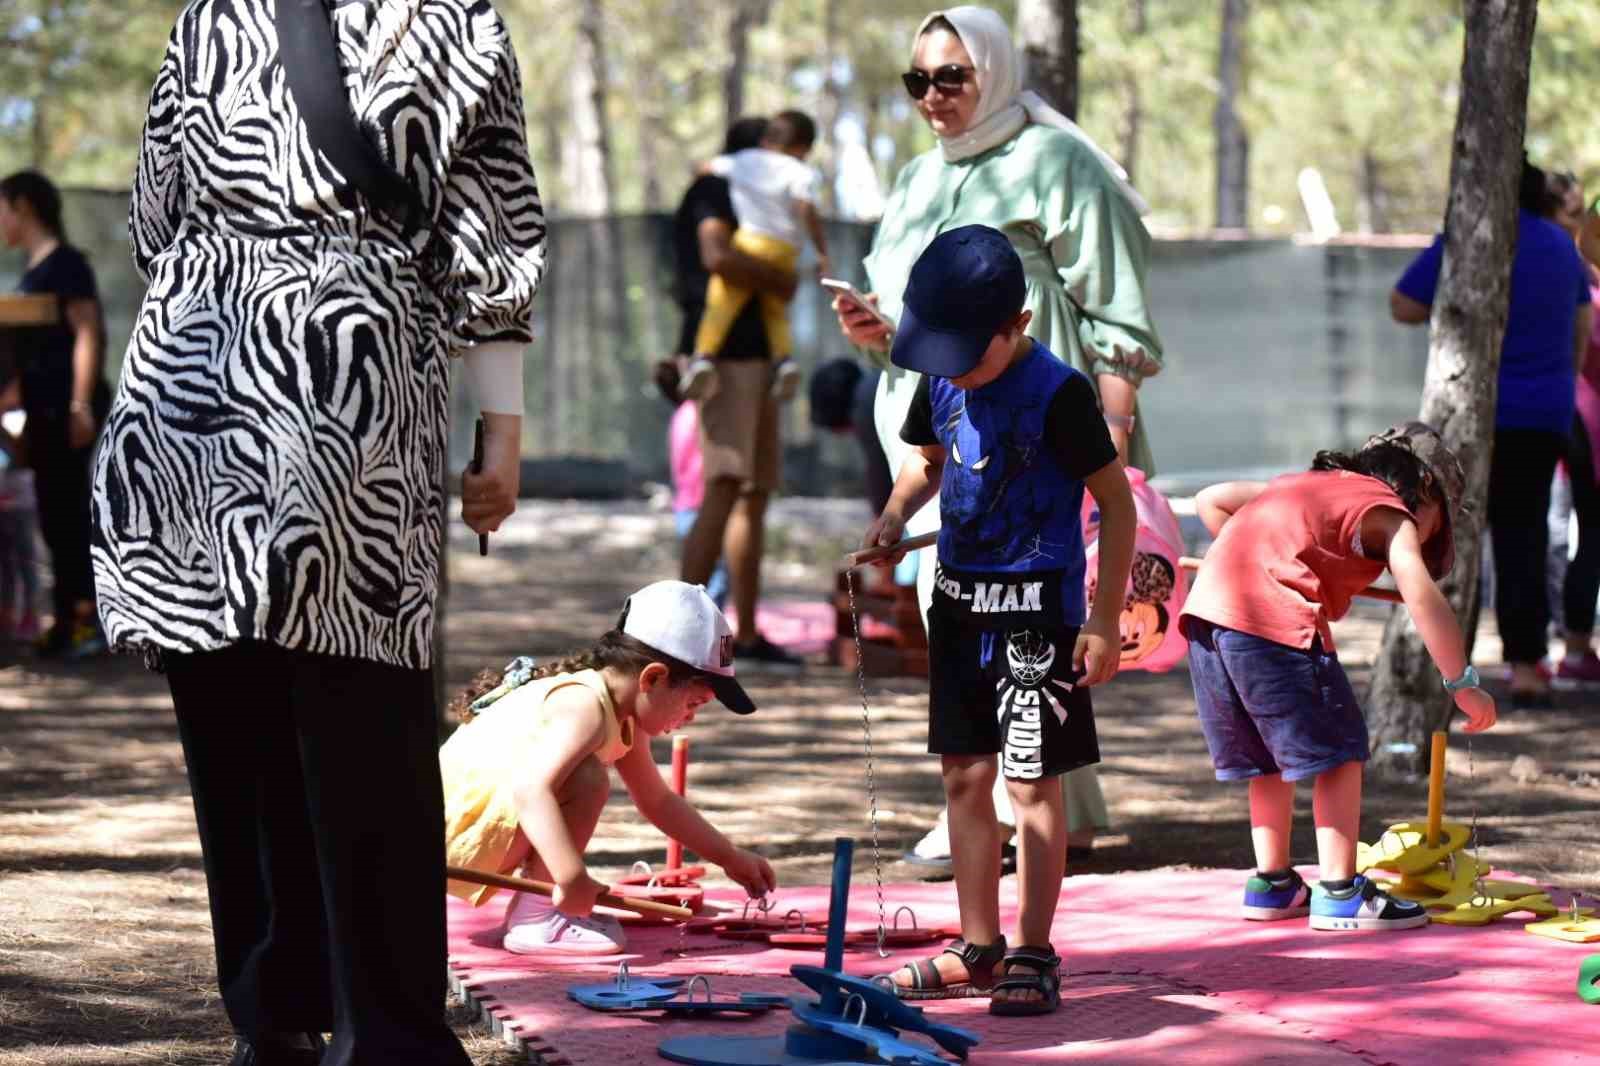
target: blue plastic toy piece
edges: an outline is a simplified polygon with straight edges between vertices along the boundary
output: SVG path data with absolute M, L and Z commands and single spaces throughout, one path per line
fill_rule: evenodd
M 621 1011 L 645 1009 L 657 1006 L 676 997 L 685 983 L 683 979 L 629 979 L 624 963 L 615 980 L 610 983 L 569 987 L 567 993 L 570 999 L 589 1009 L 604 1011 Z
M 738 1000 L 715 1001 L 712 996 L 709 978 L 698 976 L 689 981 L 684 999 L 677 999 L 686 982 L 682 979 L 645 979 L 631 978 L 624 962 L 612 983 L 569 987 L 568 997 L 589 1009 L 606 1012 L 659 1011 L 681 1015 L 754 1014 L 789 1005 L 789 996 L 745 992 Z M 695 1000 L 696 987 L 705 988 L 705 1000 Z
M 792 1011 L 796 1020 L 813 1029 L 847 1041 L 857 1043 L 869 1052 L 872 1057 L 864 1061 L 879 1061 L 897 1066 L 947 1066 L 947 1061 L 933 1050 L 902 1040 L 894 1030 L 866 1024 L 850 1016 L 863 1001 L 851 998 L 844 1017 L 827 1012 L 813 1004 L 796 1004 Z M 864 1003 L 859 1009 L 865 1013 Z
M 902 1039 L 897 1029 L 925 1035 L 961 1060 L 980 1039 L 975 1033 L 928 1020 L 922 1010 L 900 1001 L 891 988 L 841 972 L 853 842 L 840 838 L 836 842 L 824 966 L 793 966 L 790 974 L 818 994 L 818 1001 L 789 1000 L 796 1023 L 783 1036 L 737 1038 L 702 1036 L 672 1038 L 658 1045 L 662 1058 L 691 1066 L 861 1066 L 867 1064 L 898 1066 L 945 1066 L 949 1061 L 934 1050 Z M 766 1001 L 782 997 L 757 997 Z
M 982 1038 L 978 1034 L 929 1019 L 921 1008 L 915 1007 L 898 998 L 891 990 L 877 981 L 829 971 L 818 967 L 796 965 L 791 968 L 791 975 L 820 994 L 830 990 L 844 1002 L 857 997 L 865 1007 L 864 1021 L 867 1025 L 905 1030 L 926 1035 L 946 1050 L 964 1060 L 970 1049 L 978 1044 Z

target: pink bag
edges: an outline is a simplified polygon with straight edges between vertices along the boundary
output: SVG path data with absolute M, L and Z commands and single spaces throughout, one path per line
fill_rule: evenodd
M 1187 581 L 1178 559 L 1183 555 L 1183 541 L 1178 521 L 1165 497 L 1148 484 L 1142 471 L 1131 467 L 1125 469 L 1137 512 L 1135 555 L 1120 621 L 1122 646 L 1119 668 L 1166 672 L 1185 658 L 1187 644 L 1176 623 L 1186 597 Z M 1086 599 L 1091 608 L 1097 591 L 1099 511 L 1090 494 L 1085 493 L 1083 517 L 1086 552 Z

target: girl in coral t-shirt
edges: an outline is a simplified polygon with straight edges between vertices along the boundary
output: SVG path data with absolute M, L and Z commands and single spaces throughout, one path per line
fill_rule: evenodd
M 1232 482 L 1209 487 L 1196 496 L 1199 515 L 1215 537 L 1181 615 L 1199 715 L 1219 781 L 1248 780 L 1256 873 L 1247 881 L 1242 916 L 1261 921 L 1309 915 L 1314 930 L 1405 929 L 1427 924 L 1422 906 L 1390 896 L 1354 870 L 1363 767 L 1370 747 L 1363 714 L 1334 650 L 1329 624 L 1346 614 L 1353 597 L 1388 569 L 1449 691 L 1475 733 L 1495 724 L 1495 702 L 1480 687 L 1453 612 L 1434 582 L 1449 573 L 1454 560 L 1452 516 L 1459 511 L 1465 481 L 1459 464 L 1430 427 L 1416 422 L 1393 428 L 1354 453 L 1319 452 L 1311 471 L 1261 482 Z M 1288 864 L 1295 781 L 1311 777 L 1321 880 L 1313 889 Z

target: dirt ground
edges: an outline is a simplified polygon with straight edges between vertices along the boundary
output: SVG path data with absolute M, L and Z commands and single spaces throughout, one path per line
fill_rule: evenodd
M 0 669 L 0 1065 L 159 1063 L 198 1066 L 226 1061 L 230 1039 L 214 985 L 205 889 L 181 754 L 164 684 L 129 659 L 47 667 L 21 658 Z M 871 862 L 862 745 L 862 711 L 853 676 L 819 664 L 798 677 L 758 674 L 746 682 L 763 711 L 743 720 L 710 708 L 692 725 L 691 797 L 728 834 L 770 856 L 783 882 L 825 881 L 834 836 L 856 836 L 858 864 Z M 629 590 L 676 571 L 670 514 L 648 506 L 529 502 L 482 560 L 465 530 L 453 545 L 448 674 L 453 688 L 481 667 L 524 653 L 547 655 L 574 649 L 606 628 Z M 1102 779 L 1115 824 L 1083 870 L 1099 873 L 1180 865 L 1242 867 L 1250 863 L 1243 789 L 1216 785 L 1195 723 L 1186 671 L 1125 674 L 1095 696 L 1103 757 Z M 1589 892 L 1600 892 L 1600 735 L 1594 727 L 1596 693 L 1564 690 L 1556 710 L 1511 712 L 1468 753 L 1464 735 L 1451 737 L 1449 816 L 1479 816 L 1484 853 L 1495 865 Z M 912 880 L 919 872 L 895 860 L 926 828 L 941 805 L 938 782 L 924 748 L 924 690 L 913 680 L 873 681 L 869 690 L 885 877 Z M 773 596 L 825 597 L 832 584 L 830 564 L 865 520 L 849 503 L 793 500 L 773 515 L 767 585 Z M 660 862 L 662 838 L 615 795 L 589 854 L 599 876 L 620 873 L 636 859 Z M 1421 781 L 1370 782 L 1362 836 L 1426 813 Z M 1380 633 L 1382 609 L 1363 606 L 1335 631 L 1359 689 Z M 512 1063 L 516 1057 L 457 1009 L 452 1015 L 479 1065 Z M 1295 840 L 1298 863 L 1315 859 L 1306 808 Z M 1498 651 L 1490 619 L 1478 648 L 1480 665 L 1491 665 Z

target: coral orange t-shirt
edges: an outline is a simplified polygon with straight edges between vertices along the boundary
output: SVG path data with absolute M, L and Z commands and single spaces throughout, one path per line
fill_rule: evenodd
M 1368 559 L 1361 553 L 1360 532 L 1363 519 L 1374 508 L 1387 507 L 1412 515 L 1394 491 L 1380 479 L 1344 471 L 1322 471 L 1281 476 L 1225 523 L 1190 589 L 1179 623 L 1187 636 L 1187 619 L 1196 618 L 1297 648 L 1308 649 L 1319 635 L 1326 650 L 1334 650 L 1329 624 L 1347 614 L 1352 599 L 1387 569 L 1387 559 Z

